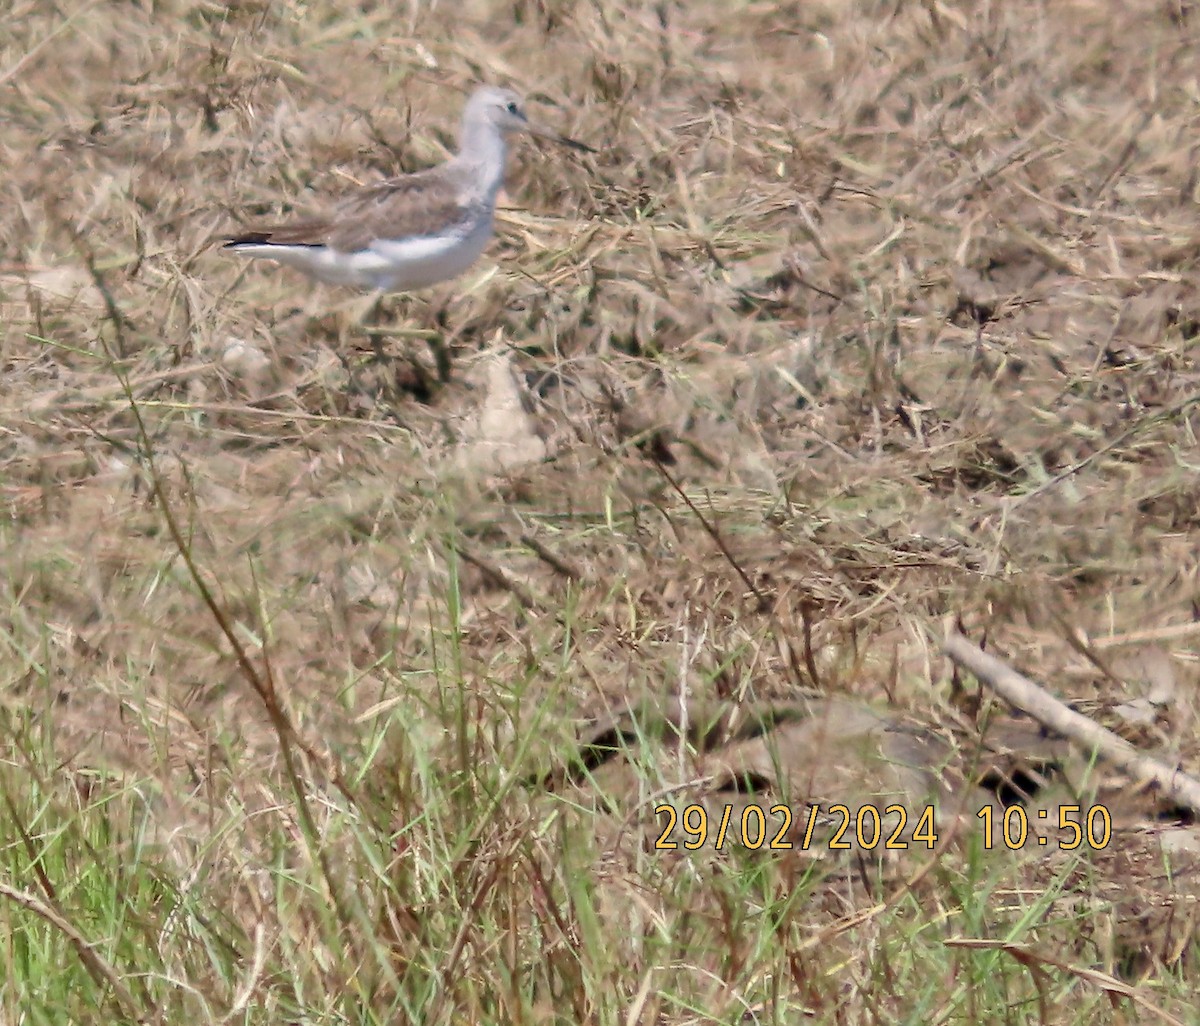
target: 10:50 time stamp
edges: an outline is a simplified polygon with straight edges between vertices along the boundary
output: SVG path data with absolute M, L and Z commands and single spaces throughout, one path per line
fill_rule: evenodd
M 939 838 L 935 806 L 926 805 L 915 819 L 913 830 L 908 831 L 910 812 L 906 806 L 894 803 L 881 809 L 870 804 L 853 809 L 844 804 L 832 804 L 824 808 L 815 803 L 795 811 L 790 805 L 745 805 L 735 821 L 733 804 L 723 805 L 718 820 L 704 805 L 690 804 L 680 811 L 668 803 L 654 807 L 655 816 L 664 814 L 668 818 L 655 843 L 655 850 L 698 850 L 712 839 L 715 851 L 723 848 L 732 832 L 743 847 L 753 850 L 813 850 L 817 825 L 830 828 L 829 838 L 815 839 L 815 845 L 833 850 L 905 850 L 923 845 L 933 851 Z M 1086 845 L 1095 850 L 1105 849 L 1112 840 L 1112 818 L 1106 806 L 1058 805 L 1057 838 L 1030 828 L 1030 814 L 1023 806 L 1013 805 L 998 816 L 992 806 L 984 806 L 974 815 L 983 822 L 983 848 L 1001 847 L 1015 851 L 1030 846 L 1055 846 L 1058 850 L 1073 851 Z M 1041 808 L 1033 814 L 1034 823 L 1050 825 L 1050 811 Z M 670 839 L 678 826 L 689 839 L 681 842 Z

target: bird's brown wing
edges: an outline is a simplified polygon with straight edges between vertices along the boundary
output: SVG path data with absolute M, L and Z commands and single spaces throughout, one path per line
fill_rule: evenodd
M 318 246 L 327 244 L 335 222 L 331 219 L 311 218 L 284 224 L 258 226 L 236 234 L 226 236 L 223 241 L 226 248 L 247 244 L 262 245 Z
M 343 253 L 364 249 L 376 240 L 428 236 L 464 223 L 471 214 L 470 204 L 464 202 L 458 177 L 448 168 L 439 168 L 393 178 L 351 193 L 342 200 L 333 215 L 323 218 L 313 218 L 277 225 L 257 227 L 227 238 L 225 245 L 256 244 L 300 246 L 328 246 Z

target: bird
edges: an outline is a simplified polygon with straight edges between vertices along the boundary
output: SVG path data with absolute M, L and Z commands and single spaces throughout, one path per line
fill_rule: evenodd
M 520 95 L 509 89 L 486 85 L 474 89 L 463 109 L 457 154 L 441 165 L 387 179 L 360 188 L 342 197 L 327 215 L 249 229 L 223 237 L 223 249 L 241 257 L 273 260 L 325 283 L 384 293 L 419 290 L 460 276 L 478 259 L 493 234 L 496 197 L 503 183 L 509 137 L 525 132 L 583 152 L 595 152 L 591 147 L 529 122 Z

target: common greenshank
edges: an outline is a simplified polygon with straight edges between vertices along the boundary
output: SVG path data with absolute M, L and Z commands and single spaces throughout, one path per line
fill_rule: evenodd
M 420 289 L 462 275 L 481 254 L 492 234 L 496 196 L 503 184 L 508 136 L 523 131 L 589 153 L 592 148 L 529 122 L 519 96 L 511 90 L 483 85 L 475 90 L 466 103 L 461 124 L 458 153 L 442 165 L 371 184 L 344 197 L 329 215 L 251 229 L 225 238 L 223 248 L 241 256 L 269 259 L 297 269 L 320 281 L 372 290 L 382 293 Z

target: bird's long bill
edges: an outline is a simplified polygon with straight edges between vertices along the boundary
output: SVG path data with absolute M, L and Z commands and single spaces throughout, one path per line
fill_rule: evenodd
M 595 149 L 586 144 L 570 138 L 531 122 L 527 121 L 525 127 L 530 134 L 582 152 L 597 153 Z

